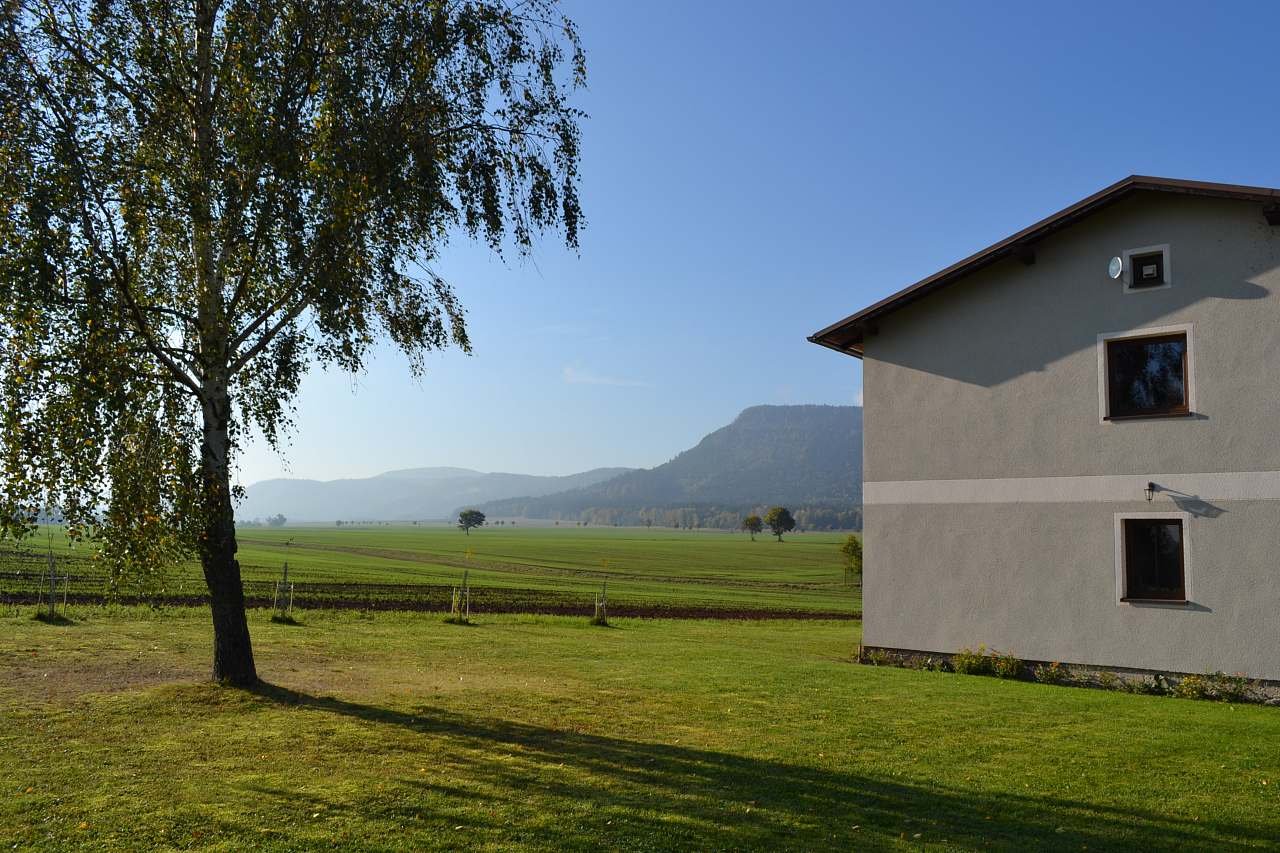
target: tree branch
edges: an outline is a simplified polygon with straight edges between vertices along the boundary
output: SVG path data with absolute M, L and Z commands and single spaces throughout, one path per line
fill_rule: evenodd
M 260 353 L 288 323 L 297 318 L 308 305 L 308 301 L 304 300 L 298 303 L 291 309 L 280 317 L 278 321 L 260 337 L 252 347 L 233 361 L 230 368 L 230 374 L 234 375 Z

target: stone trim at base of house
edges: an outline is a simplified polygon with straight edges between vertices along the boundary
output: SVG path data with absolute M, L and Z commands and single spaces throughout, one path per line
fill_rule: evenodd
M 1206 678 L 1205 674 L 1171 671 L 1021 659 L 1022 671 L 1017 680 L 1031 681 L 1097 689 L 1118 689 L 1138 693 L 1170 694 L 1187 678 Z M 953 672 L 953 659 L 956 653 L 923 651 L 859 644 L 857 662 L 861 664 Z M 1280 680 L 1248 679 L 1248 689 L 1241 701 L 1280 707 Z M 1059 681 L 1036 676 L 1043 669 L 1057 667 L 1063 676 Z

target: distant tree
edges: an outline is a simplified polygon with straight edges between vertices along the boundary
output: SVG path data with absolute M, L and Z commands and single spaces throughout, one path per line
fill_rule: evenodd
M 647 529 L 653 527 L 653 518 L 646 517 L 644 522 Z
M 470 509 L 460 512 L 457 525 L 459 529 L 462 529 L 468 536 L 470 528 L 482 526 L 486 523 L 486 517 L 481 511 Z
M 285 525 L 287 521 L 286 517 L 282 514 L 276 514 L 278 515 L 271 516 L 267 518 L 267 524 L 272 527 L 281 527 Z
M 862 550 L 862 541 L 860 535 L 850 533 L 840 547 L 840 551 L 845 563 L 846 579 L 852 582 L 855 577 L 860 577 L 863 569 Z
M 780 543 L 784 534 L 795 528 L 796 523 L 787 507 L 775 506 L 770 509 L 764 518 L 764 522 L 770 529 Z
M 760 516 L 753 514 L 745 518 L 742 523 L 742 527 L 750 533 L 752 541 L 755 541 L 755 535 L 763 531 L 763 522 Z

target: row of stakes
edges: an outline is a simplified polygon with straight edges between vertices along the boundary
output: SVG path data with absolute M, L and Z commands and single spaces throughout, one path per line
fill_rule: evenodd
M 283 576 L 275 585 L 273 601 L 273 618 L 280 620 L 289 621 L 293 619 L 294 583 L 289 580 L 288 561 L 283 564 Z M 447 622 L 459 624 L 470 624 L 470 610 L 471 592 L 469 582 L 469 570 L 464 570 L 461 585 L 452 588 L 450 613 Z M 594 612 L 590 624 L 608 626 L 608 616 L 607 582 L 603 582 L 600 592 L 594 595 Z M 52 597 L 53 583 L 53 558 L 50 554 L 50 588 Z M 51 607 L 50 616 L 54 615 Z
M 293 619 L 294 594 L 295 586 L 289 579 L 289 568 L 287 560 L 283 565 L 283 577 L 275 583 L 273 599 L 273 618 L 288 621 Z M 66 612 L 68 597 L 69 575 L 65 574 L 58 578 L 55 559 L 51 551 L 48 556 L 48 580 L 47 619 L 57 619 L 57 592 L 58 580 L 62 581 L 62 609 Z M 469 569 L 463 573 L 462 585 L 453 587 L 449 622 L 469 624 L 471 592 L 469 582 Z M 601 591 L 594 596 L 594 610 L 591 625 L 608 625 L 607 582 L 603 582 Z M 45 590 L 41 589 L 37 603 L 38 609 L 43 612 L 45 605 Z
M 455 586 L 452 590 L 450 614 L 446 621 L 453 624 L 470 624 L 470 608 L 471 592 L 469 582 L 469 570 L 464 570 L 461 586 Z M 594 613 L 591 621 L 592 625 L 608 626 L 607 582 L 603 582 L 601 591 L 594 596 Z

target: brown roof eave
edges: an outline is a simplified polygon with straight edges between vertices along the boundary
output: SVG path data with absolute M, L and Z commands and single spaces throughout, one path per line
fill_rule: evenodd
M 915 301 L 970 274 L 1010 256 L 1029 250 L 1035 242 L 1108 206 L 1135 191 L 1147 190 L 1277 203 L 1280 199 L 1280 189 L 1132 175 L 952 265 L 809 336 L 808 341 L 861 358 L 865 324 Z

